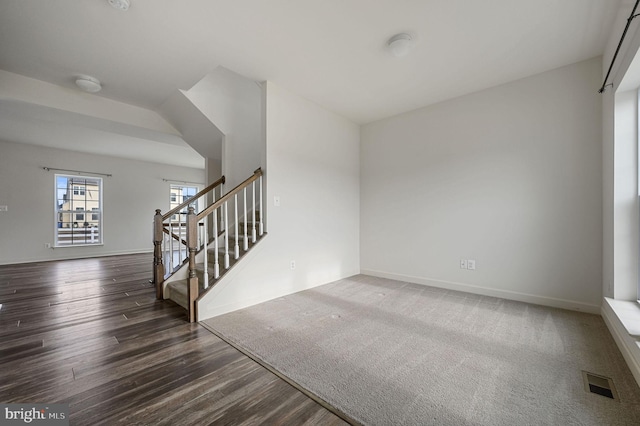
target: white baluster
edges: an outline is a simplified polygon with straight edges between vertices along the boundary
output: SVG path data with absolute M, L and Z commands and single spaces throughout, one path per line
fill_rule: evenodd
M 247 230 L 249 222 L 248 219 L 247 214 L 246 187 L 243 190 L 243 198 L 244 214 L 243 219 L 244 217 L 244 238 L 243 247 L 244 251 L 248 251 L 248 243 Z
M 238 260 L 239 256 L 238 227 L 239 226 L 238 207 L 238 199 L 237 192 L 234 196 L 234 201 L 235 209 L 234 207 L 235 217 L 235 238 L 234 255 L 234 259 Z
M 256 222 L 255 213 L 256 209 L 255 190 L 255 181 L 253 181 L 252 184 L 252 243 L 256 242 Z
M 178 215 L 178 261 L 179 259 L 178 265 L 182 265 L 182 215 L 180 212 Z
M 259 235 L 262 236 L 264 231 L 263 220 L 263 193 L 262 176 L 260 176 L 259 179 Z
M 208 243 L 205 238 L 204 243 L 204 288 L 207 289 L 208 287 L 209 280 L 208 267 L 208 255 L 207 251 L 208 247 Z M 204 223 L 204 227 L 203 225 L 205 236 L 207 233 L 207 221 L 205 217 Z
M 217 213 L 217 209 L 214 209 L 213 214 L 213 224 L 214 230 L 213 228 L 214 236 L 214 279 L 219 278 L 219 272 L 218 249 L 218 226 Z
M 225 244 L 224 267 L 226 269 L 230 268 L 229 267 L 229 250 L 228 227 L 228 202 L 223 203 L 224 218 L 224 222 Z
M 226 218 L 224 214 L 224 208 L 221 207 L 221 217 L 220 230 L 225 229 L 226 223 L 225 225 L 226 219 Z M 220 189 L 220 199 L 223 195 L 222 188 L 223 187 L 221 184 Z
M 170 264 L 170 271 L 172 272 L 174 271 L 173 246 L 174 248 L 173 239 L 173 225 L 171 220 L 170 218 L 169 225 L 169 244 Z

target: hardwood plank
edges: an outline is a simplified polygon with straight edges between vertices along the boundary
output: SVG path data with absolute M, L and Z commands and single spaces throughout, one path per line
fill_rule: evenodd
M 0 266 L 0 378 L 0 401 L 4 403 L 35 402 L 70 404 L 70 424 L 168 424 L 278 424 L 341 425 L 345 422 L 199 325 L 187 323 L 185 310 L 172 302 L 155 300 L 155 289 L 149 282 L 152 272 L 152 255 L 136 255 Z

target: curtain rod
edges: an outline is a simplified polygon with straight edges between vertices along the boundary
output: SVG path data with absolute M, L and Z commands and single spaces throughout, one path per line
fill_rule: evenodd
M 162 178 L 164 179 L 161 179 L 165 182 L 175 183 L 194 184 L 199 185 L 203 185 L 203 183 L 199 182 L 195 182 L 176 180 Z
M 47 171 L 58 171 L 71 172 L 80 174 L 99 175 L 108 177 L 112 177 L 112 174 L 108 174 L 96 172 L 80 171 L 76 170 L 64 169 L 55 168 L 47 167 L 43 167 L 41 168 Z
M 621 47 L 624 40 L 629 27 L 633 19 L 634 19 L 640 15 L 635 13 L 638 6 L 640 2 L 640 0 L 636 0 L 634 7 L 628 19 L 627 18 L 627 23 L 610 64 L 609 68 L 601 88 L 598 91 L 598 93 L 602 93 L 606 91 L 607 86 L 613 86 L 613 82 L 607 85 L 607 81 L 610 75 L 612 69 Z

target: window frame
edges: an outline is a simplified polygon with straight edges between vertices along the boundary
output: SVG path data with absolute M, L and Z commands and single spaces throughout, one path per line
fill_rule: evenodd
M 104 194 L 103 189 L 104 185 L 103 178 L 98 176 L 76 175 L 60 173 L 56 173 L 53 180 L 54 186 L 54 201 L 53 205 L 54 213 L 54 230 L 53 247 L 58 248 L 104 246 L 104 225 L 103 221 L 104 213 Z M 94 223 L 97 222 L 98 233 L 96 242 L 87 242 L 86 230 L 83 242 L 77 243 L 73 243 L 73 236 L 71 243 L 60 243 L 60 234 L 59 230 L 63 228 L 64 216 L 69 214 L 69 226 L 64 229 L 69 228 L 73 229 L 80 228 L 95 229 Z M 97 182 L 97 191 L 87 189 L 87 184 L 81 185 L 75 184 L 72 180 L 71 184 L 67 183 L 68 189 L 64 190 L 58 187 L 58 182 L 59 178 L 74 179 Z M 86 203 L 92 192 L 97 192 L 97 199 L 98 207 L 89 208 Z M 84 208 L 78 207 L 73 208 L 73 201 L 74 197 L 84 197 Z M 58 203 L 63 200 L 70 203 L 69 210 L 61 210 Z M 84 219 L 77 219 L 81 215 Z M 85 227 L 84 223 L 91 223 Z M 62 196 L 66 194 L 66 199 Z M 87 220 L 91 216 L 91 221 Z

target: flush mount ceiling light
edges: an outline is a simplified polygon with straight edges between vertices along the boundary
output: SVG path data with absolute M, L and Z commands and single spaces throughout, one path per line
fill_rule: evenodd
M 130 1 L 128 0 L 108 0 L 109 4 L 113 7 L 119 10 L 125 11 L 128 10 L 128 9 L 130 5 Z
M 388 40 L 387 45 L 392 55 L 397 57 L 401 57 L 407 55 L 413 45 L 412 37 L 408 34 L 404 33 L 400 33 L 395 35 Z
M 93 77 L 83 75 L 77 76 L 75 82 L 78 87 L 82 90 L 86 92 L 93 93 L 99 92 L 102 88 L 101 84 L 99 80 Z

